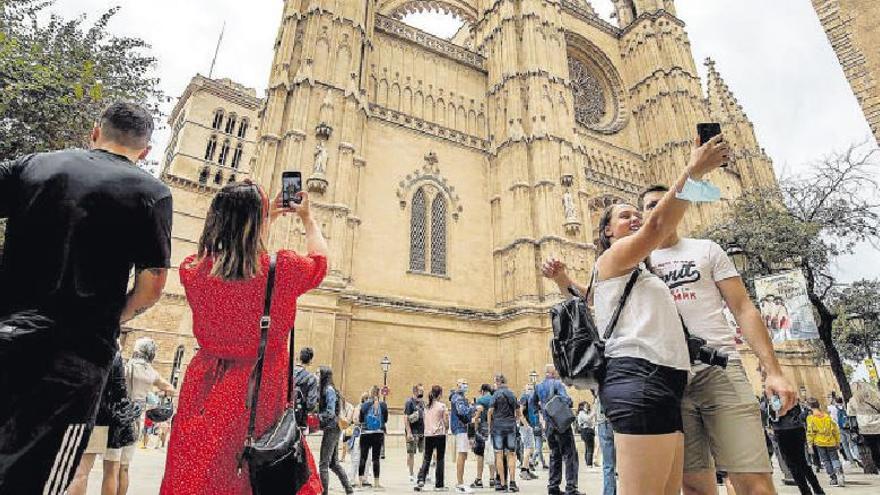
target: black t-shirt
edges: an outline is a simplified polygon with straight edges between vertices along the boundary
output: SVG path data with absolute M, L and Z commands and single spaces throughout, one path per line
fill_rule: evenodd
M 493 432 L 510 432 L 515 431 L 516 423 L 516 412 L 520 407 L 518 400 L 510 389 L 503 385 L 496 390 L 491 399 L 490 408 L 494 409 L 492 416 L 492 428 Z
M 106 151 L 73 149 L 32 155 L 0 164 L 0 217 L 8 217 L 4 252 L 0 267 L 0 316 L 33 308 L 57 321 L 55 340 L 61 346 L 72 346 L 108 360 L 113 356 L 131 268 L 169 268 L 172 209 L 171 192 L 167 186 L 123 157 Z
M 409 421 L 409 415 L 419 410 L 419 417 L 418 421 L 410 424 L 411 432 L 415 435 L 424 435 L 424 411 L 425 405 L 423 400 L 411 397 L 406 401 L 404 409 L 405 421 Z

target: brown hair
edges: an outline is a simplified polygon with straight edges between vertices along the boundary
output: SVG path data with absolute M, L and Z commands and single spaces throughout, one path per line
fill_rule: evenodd
M 263 226 L 267 219 L 267 201 L 263 191 L 255 184 L 249 181 L 231 183 L 223 187 L 213 198 L 198 245 L 198 259 L 213 258 L 211 274 L 224 280 L 242 280 L 256 277 L 260 272 L 260 256 L 265 250 L 262 234 Z
M 638 205 L 639 210 L 643 210 L 645 206 L 644 203 L 644 198 L 647 194 L 657 192 L 661 192 L 666 193 L 671 189 L 667 186 L 662 184 L 656 184 L 649 186 L 642 191 L 641 191 L 638 197 Z
M 606 227 L 611 223 L 611 221 L 615 207 L 623 205 L 627 205 L 627 203 L 617 203 L 608 206 L 604 209 L 598 225 L 598 238 L 599 244 L 597 248 L 600 255 L 610 248 L 612 242 L 605 232 Z

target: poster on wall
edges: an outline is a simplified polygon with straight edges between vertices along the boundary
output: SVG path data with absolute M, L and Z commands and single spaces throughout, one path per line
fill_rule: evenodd
M 806 282 L 800 270 L 792 270 L 786 272 L 755 279 L 755 289 L 761 313 L 774 343 L 781 343 L 787 340 L 806 340 L 819 338 L 817 325 L 814 318 L 812 306 L 807 295 Z

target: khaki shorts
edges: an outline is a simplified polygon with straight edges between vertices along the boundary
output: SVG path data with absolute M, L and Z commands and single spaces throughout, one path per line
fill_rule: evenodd
M 125 447 L 114 449 L 107 449 L 104 458 L 105 461 L 118 462 L 124 465 L 130 465 L 137 447 L 137 441 L 136 443 Z
M 758 402 L 740 361 L 731 360 L 726 369 L 712 366 L 698 371 L 686 388 L 682 403 L 682 413 L 685 449 L 684 472 L 692 472 L 714 469 L 735 473 L 768 473 L 772 471 L 765 441 Z
M 407 450 L 407 454 L 416 454 L 416 452 L 424 452 L 425 446 L 425 442 L 424 435 L 418 434 L 413 435 L 412 440 L 407 440 L 406 444 Z
M 109 426 L 95 426 L 93 429 L 89 438 L 89 442 L 83 454 L 104 454 L 107 449 L 107 445 L 109 429 Z

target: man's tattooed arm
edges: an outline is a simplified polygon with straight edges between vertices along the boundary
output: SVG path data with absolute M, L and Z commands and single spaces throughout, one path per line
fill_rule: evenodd
M 133 289 L 128 293 L 126 304 L 122 312 L 120 319 L 121 324 L 127 322 L 142 314 L 155 304 L 159 299 L 167 277 L 167 269 L 163 268 L 146 268 L 144 269 L 138 269 L 135 274 L 135 280 Z

